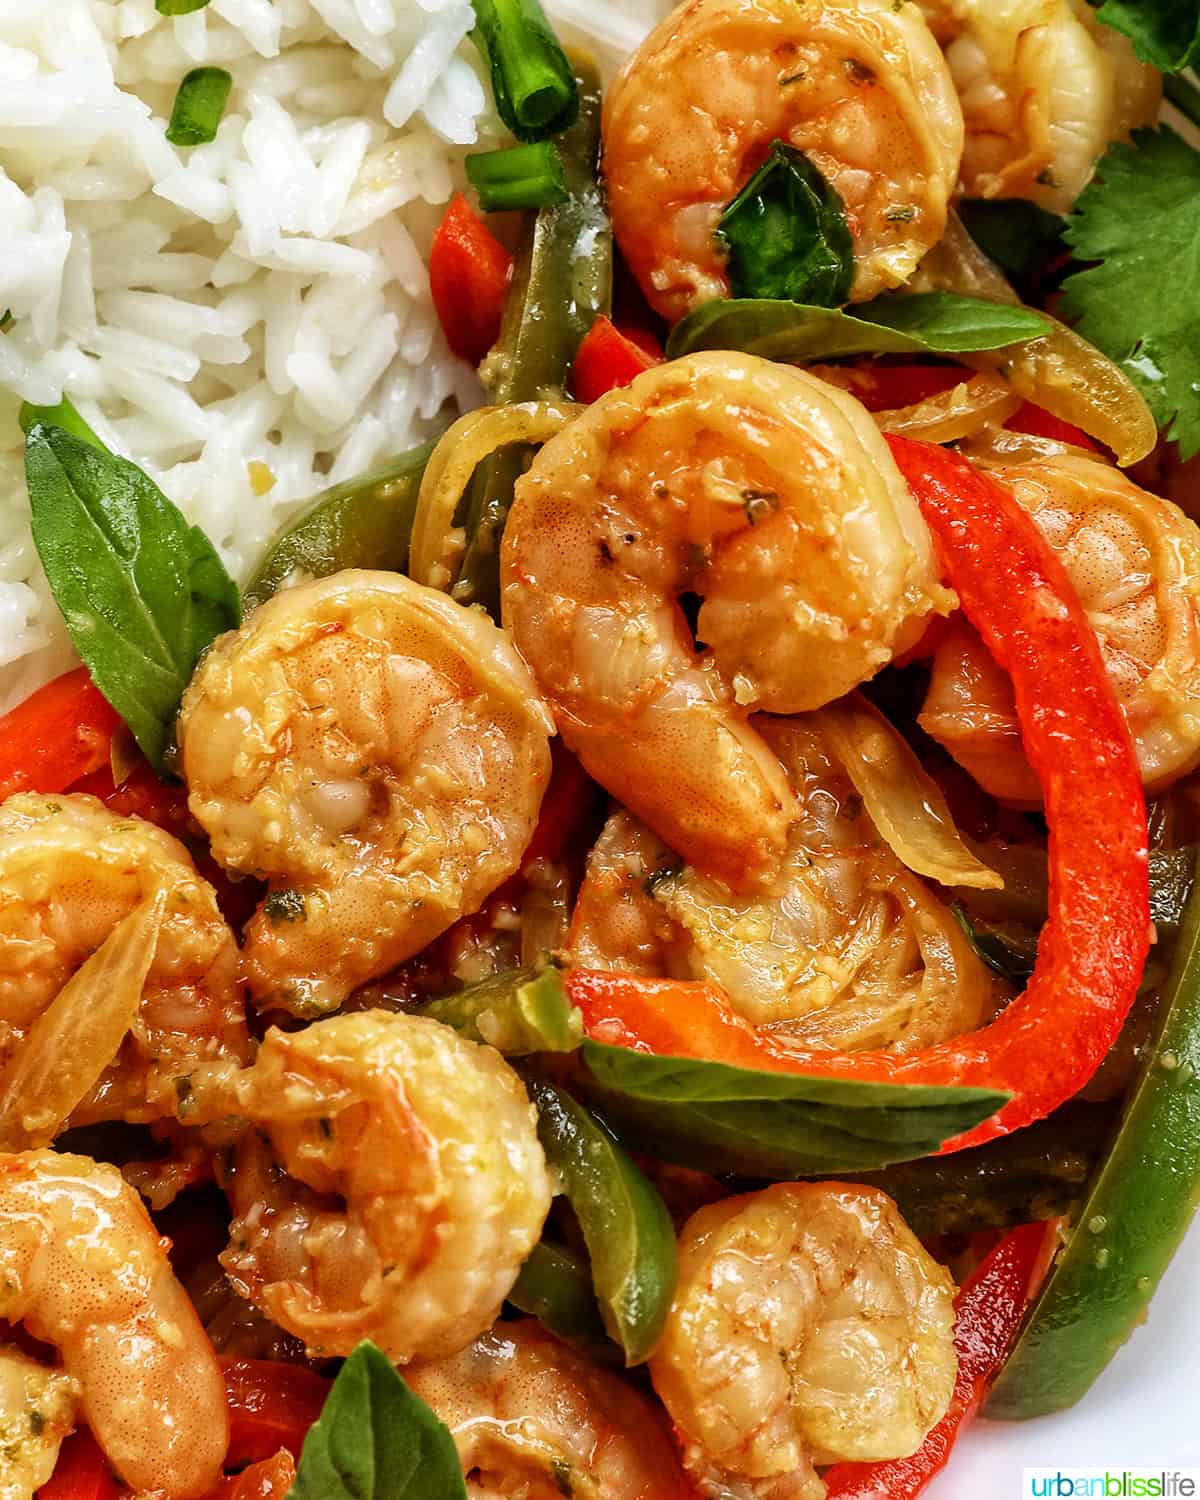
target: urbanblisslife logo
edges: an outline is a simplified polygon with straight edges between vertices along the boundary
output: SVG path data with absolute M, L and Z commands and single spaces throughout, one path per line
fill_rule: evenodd
M 1040 1500 L 1079 1500 L 1083 1497 L 1102 1497 L 1106 1500 L 1173 1500 L 1177 1497 L 1200 1497 L 1200 1468 L 1178 1469 L 1152 1468 L 1126 1469 L 1074 1468 L 1025 1468 L 1022 1496 Z

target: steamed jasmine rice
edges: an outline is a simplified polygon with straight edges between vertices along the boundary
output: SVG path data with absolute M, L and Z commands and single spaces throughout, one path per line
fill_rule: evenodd
M 215 542 L 235 576 L 244 578 L 272 533 L 312 494 L 414 444 L 481 397 L 474 372 L 448 352 L 429 298 L 426 257 L 445 203 L 464 182 L 463 156 L 503 141 L 482 62 L 468 35 L 474 20 L 469 0 L 221 0 L 187 16 L 164 18 L 148 0 L 0 0 L 0 314 L 9 313 L 0 349 L 0 711 L 72 661 L 71 651 L 31 543 L 21 466 L 20 403 L 55 404 L 65 392 L 108 446 L 138 462 Z M 172 147 L 164 133 L 180 78 L 204 63 L 229 69 L 234 88 L 215 141 L 189 150 Z M 657 7 L 648 0 L 599 7 L 561 0 L 546 7 L 571 36 L 613 61 L 635 43 Z

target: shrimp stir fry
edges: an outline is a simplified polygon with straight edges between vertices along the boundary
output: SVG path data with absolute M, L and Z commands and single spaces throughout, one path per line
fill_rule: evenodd
M 0 1500 L 31 1500 L 53 1473 L 63 1438 L 74 1429 L 79 1396 L 79 1383 L 72 1376 L 45 1367 L 15 1348 L 0 1345 L 0 1460 Z
M 1110 681 L 1129 725 L 1147 789 L 1162 789 L 1200 764 L 1200 530 L 1172 504 L 1143 490 L 1110 465 L 1075 452 L 1023 452 L 1019 439 L 1007 458 L 1001 455 L 989 466 L 1026 508 L 1063 562 L 1096 631 Z M 969 628 L 955 626 L 938 646 L 920 723 L 993 795 L 1018 804 L 1037 805 L 1041 791 L 1022 751 L 1011 687 Z
M 337 1007 L 354 988 L 417 953 L 514 873 L 531 836 L 549 774 L 551 721 L 511 643 L 486 617 L 393 573 L 347 572 L 280 593 L 210 651 L 185 697 L 179 733 L 191 811 L 211 837 L 215 856 L 226 868 L 268 877 L 271 891 L 246 930 L 244 958 L 252 995 L 260 1005 L 311 1016 Z
M 413 1366 L 405 1372 L 409 1385 L 449 1427 L 458 1448 L 469 1495 L 480 1500 L 560 1500 L 564 1494 L 583 1500 L 684 1500 L 693 1493 L 679 1464 L 662 1415 L 642 1393 L 613 1373 L 602 1369 L 546 1334 L 534 1322 L 501 1323 L 451 1359 Z
M 82 1414 L 112 1465 L 135 1490 L 160 1490 L 181 1500 L 206 1494 L 218 1477 L 230 1436 L 224 1384 L 218 1363 L 191 1302 L 173 1274 L 160 1239 L 137 1195 L 114 1168 L 83 1157 L 40 1150 L 0 1157 L 0 1318 L 23 1324 L 32 1336 L 57 1347 L 73 1387 L 58 1386 L 58 1400 L 77 1387 Z
M 886 1196 L 874 1189 L 832 1183 L 784 1184 L 704 1207 L 687 1223 L 680 1238 L 680 1282 L 664 1337 L 650 1364 L 654 1385 L 685 1441 L 685 1461 L 708 1493 L 786 1500 L 820 1500 L 825 1491 L 814 1466 L 911 1455 L 947 1409 L 956 1374 L 951 1277 L 923 1249 Z
M 572 956 L 585 967 L 710 980 L 722 988 L 740 1014 L 782 1042 L 809 1048 L 914 1050 L 973 1029 L 990 1019 L 1003 995 L 1002 987 L 977 956 L 950 910 L 884 844 L 830 745 L 813 722 L 763 719 L 753 721 L 788 772 L 802 812 L 775 884 L 768 892 L 742 896 L 686 866 L 627 812 L 614 814 L 593 850 L 572 925 Z
M 0 806 L 0 1066 L 18 1053 L 33 1024 L 76 971 L 145 897 L 165 891 L 166 907 L 137 1018 L 118 1055 L 73 1116 L 75 1125 L 100 1120 L 153 1120 L 172 1116 L 177 1106 L 179 1081 L 201 1072 L 219 1072 L 246 1061 L 249 1046 L 234 938 L 217 905 L 214 890 L 198 875 L 185 848 L 170 835 L 142 820 L 118 817 L 93 798 L 81 795 L 48 797 L 20 793 Z
M 605 167 L 616 237 L 649 302 L 673 321 L 700 303 L 730 292 L 715 232 L 723 211 L 780 138 L 804 153 L 841 195 L 854 244 L 855 272 L 850 298 L 856 302 L 903 283 L 942 234 L 962 152 L 963 121 L 949 70 L 917 6 L 879 0 L 689 0 L 663 21 L 628 62 L 606 98 L 603 127 Z
M 931 610 L 948 610 L 954 599 L 938 582 L 928 532 L 876 428 L 858 404 L 824 381 L 752 356 L 713 352 L 681 359 L 641 375 L 628 390 L 612 391 L 545 447 L 518 486 L 501 555 L 504 621 L 554 710 L 561 734 L 591 774 L 694 866 L 735 886 L 770 876 L 784 851 L 798 805 L 778 761 L 747 717 L 753 707 L 786 714 L 821 706 L 850 690 L 917 639 Z M 702 596 L 696 632 L 709 649 L 698 653 L 678 599 L 686 592 Z
M 962 161 L 962 188 L 967 197 L 1023 197 L 1059 214 L 1069 211 L 1109 142 L 1125 138 L 1133 128 L 1154 122 L 1161 98 L 1161 84 L 1156 70 L 1138 62 L 1130 42 L 1097 21 L 1085 0 L 916 0 L 945 54 L 962 106 L 967 136 Z
M 268 1032 L 253 1066 L 232 1085 L 231 1110 L 256 1126 L 239 1145 L 229 1190 L 235 1215 L 224 1263 L 235 1285 L 277 1323 L 320 1354 L 346 1354 L 368 1337 L 399 1361 L 453 1354 L 491 1325 L 542 1228 L 552 1195 L 531 1105 L 515 1074 L 494 1050 L 466 1040 L 438 1022 L 419 1017 L 366 1012 L 324 1020 L 299 1033 Z

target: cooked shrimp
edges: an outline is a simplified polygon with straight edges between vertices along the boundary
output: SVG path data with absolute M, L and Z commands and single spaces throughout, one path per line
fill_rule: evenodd
M 347 1355 L 361 1339 L 371 1338 L 397 1361 L 453 1355 L 491 1325 L 542 1229 L 552 1196 L 534 1112 L 521 1083 L 499 1054 L 427 1018 L 372 1011 L 326 1019 L 296 1033 L 269 1030 L 254 1065 L 233 1086 L 232 1110 L 259 1126 L 240 1145 L 229 1191 L 236 1216 L 223 1262 L 236 1288 L 315 1353 Z
M 992 1017 L 1003 995 L 1000 984 L 978 958 L 950 910 L 920 878 L 905 868 L 880 837 L 838 759 L 814 722 L 799 719 L 753 721 L 783 763 L 799 799 L 801 815 L 778 875 L 767 891 L 742 896 L 682 863 L 627 812 L 614 814 L 592 852 L 572 927 L 572 954 L 580 965 L 710 981 L 722 987 L 739 1013 L 783 1042 L 806 1048 L 915 1050 L 976 1028 Z
M 843 1460 L 884 1459 L 911 1455 L 947 1408 L 956 1373 L 952 1279 L 920 1245 L 889 1198 L 877 1189 L 834 1183 L 784 1184 L 710 1205 L 693 1216 L 680 1237 L 680 1282 L 663 1337 L 649 1364 L 654 1385 L 685 1442 L 685 1463 L 711 1491 L 774 1500 L 820 1500 L 825 1491 L 813 1467 Z
M 1063 562 L 1096 631 L 1112 685 L 1126 716 L 1146 787 L 1158 790 L 1200 764 L 1200 530 L 1172 504 L 1139 488 L 1119 470 L 1099 460 L 1045 445 L 1046 452 L 1024 453 L 1017 438 L 1009 458 L 988 464 L 1028 511 Z M 920 722 L 986 790 L 1005 801 L 1037 805 L 1041 790 L 1023 754 L 1010 684 L 973 633 L 966 626 L 951 628 L 938 647 Z
M 191 811 L 210 835 L 216 859 L 229 868 L 268 876 L 272 890 L 246 929 L 244 957 L 252 994 L 258 1002 L 309 1015 L 335 1008 L 356 987 L 422 949 L 461 916 L 473 912 L 516 868 L 531 836 L 549 775 L 551 722 L 528 671 L 505 636 L 488 618 L 396 573 L 349 571 L 281 592 L 212 648 L 185 696 L 179 732 Z
M 606 97 L 603 120 L 604 160 L 614 229 L 625 258 L 655 310 L 671 320 L 730 290 L 715 232 L 722 214 L 779 138 L 802 151 L 843 199 L 856 257 L 851 299 L 860 301 L 904 282 L 943 232 L 949 195 L 955 188 L 963 142 L 962 116 L 948 67 L 916 6 L 873 0 L 688 0 L 657 27 L 627 63 Z
M 459 1451 L 469 1495 L 481 1500 L 560 1500 L 565 1495 L 581 1500 L 684 1500 L 693 1494 L 679 1463 L 662 1415 L 645 1396 L 617 1374 L 598 1368 L 529 1321 L 501 1323 L 452 1358 L 406 1369 L 405 1380 L 449 1427 Z
M 43 1366 L 15 1348 L 0 1344 L 0 1460 L 0 1500 L 31 1500 L 54 1471 L 63 1438 L 74 1430 L 80 1385 L 70 1376 Z
M 1138 61 L 1129 40 L 1098 22 L 1086 0 L 975 0 L 917 0 L 945 53 L 962 105 L 967 134 L 962 163 L 962 188 L 969 197 L 1024 197 L 1054 212 L 1068 212 L 1109 143 L 1156 119 L 1162 92 L 1158 71 Z
M 168 1117 L 176 1110 L 180 1080 L 198 1072 L 236 1065 L 245 1060 L 249 1045 L 244 1004 L 237 978 L 237 948 L 210 886 L 198 875 L 184 846 L 162 830 L 140 819 L 119 817 L 90 796 L 16 794 L 0 806 L 0 1067 L 18 1050 L 36 1020 L 82 964 L 147 896 L 163 890 L 169 895 L 137 1019 L 117 1057 L 71 1119 L 74 1124 L 113 1119 L 144 1121 Z
M 82 1415 L 114 1468 L 133 1490 L 160 1491 L 173 1500 L 205 1495 L 218 1478 L 230 1437 L 223 1375 L 190 1301 L 174 1276 L 161 1241 L 136 1193 L 114 1168 L 83 1157 L 40 1150 L 0 1157 L 0 1318 L 23 1323 L 34 1337 L 58 1347 L 66 1374 L 79 1384 Z
M 737 886 L 764 876 L 782 855 L 797 806 L 782 769 L 747 717 L 754 707 L 785 713 L 820 707 L 865 680 L 919 636 L 931 609 L 947 610 L 953 599 L 939 584 L 928 530 L 869 415 L 851 397 L 802 371 L 738 353 L 708 352 L 664 364 L 602 398 L 544 447 L 518 485 L 501 551 L 504 620 L 554 709 L 563 738 L 591 774 L 695 867 Z M 678 599 L 684 593 L 703 595 L 696 632 L 709 648 L 698 654 Z

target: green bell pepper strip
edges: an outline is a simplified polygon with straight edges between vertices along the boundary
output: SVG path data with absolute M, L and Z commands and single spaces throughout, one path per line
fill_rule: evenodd
M 600 77 L 593 61 L 577 55 L 573 59 L 580 92 L 580 111 L 574 126 L 557 142 L 567 193 L 566 201 L 541 209 L 527 227 L 515 261 L 499 341 L 481 367 L 481 376 L 493 404 L 561 399 L 577 349 L 598 315 L 611 311 L 612 236 L 605 198 L 597 176 L 601 99 Z M 465 513 L 467 545 L 453 595 L 462 603 L 481 603 L 499 617 L 498 554 L 501 534 L 512 502 L 513 488 L 526 465 L 528 447 L 503 449 L 479 465 L 467 495 Z
M 1118 1112 L 1114 1103 L 1074 1103 L 1065 1106 L 1042 1122 L 966 1151 L 892 1165 L 877 1172 L 837 1177 L 880 1188 L 896 1202 L 907 1223 L 919 1237 L 1005 1228 L 1067 1215 L 1080 1201 L 1110 1139 Z
M 294 576 L 321 578 L 347 568 L 374 568 L 402 572 L 407 568 L 409 544 L 421 479 L 434 446 L 431 442 L 391 460 L 364 475 L 337 485 L 318 496 L 309 507 L 271 542 L 243 596 L 246 612 L 267 600 Z
M 607 1338 L 592 1286 L 591 1273 L 586 1261 L 562 1247 L 543 1240 L 536 1245 L 524 1264 L 507 1299 L 518 1310 L 535 1317 L 551 1332 L 568 1342 L 591 1350 Z
M 1200 1203 L 1200 881 L 1194 878 L 1163 999 L 1160 1029 L 1127 1102 L 1116 1140 L 1081 1209 L 1073 1231 L 987 1404 L 986 1415 L 1003 1419 L 1026 1419 L 1070 1407 L 1085 1393 L 1144 1316 L 1154 1290 Z
M 541 1052 L 571 1052 L 578 1048 L 583 1036 L 582 1014 L 568 999 L 560 973 L 551 967 L 537 972 L 530 970 L 509 970 L 484 979 L 451 994 L 430 1001 L 421 1007 L 421 1013 L 452 1027 L 471 1040 L 488 1043 L 507 1056 L 523 1056 Z
M 580 1225 L 591 1261 L 593 1285 L 607 1329 L 623 1350 L 629 1367 L 646 1361 L 660 1337 L 673 1298 L 678 1272 L 676 1244 L 672 1222 L 660 1195 L 621 1146 L 580 1103 L 556 1086 L 538 1078 L 526 1082 L 539 1113 L 539 1135 L 551 1169 L 557 1172 Z

